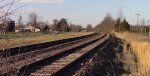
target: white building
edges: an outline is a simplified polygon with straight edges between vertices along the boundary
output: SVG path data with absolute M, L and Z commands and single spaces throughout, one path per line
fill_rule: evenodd
M 40 29 L 35 27 L 30 24 L 28 24 L 25 26 L 25 30 L 29 30 L 31 32 L 40 32 L 41 30 Z

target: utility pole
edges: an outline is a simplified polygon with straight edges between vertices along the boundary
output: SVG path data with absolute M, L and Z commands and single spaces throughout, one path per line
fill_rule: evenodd
M 137 17 L 137 25 L 138 27 L 139 16 L 142 15 L 138 13 L 137 15 L 136 13 Z

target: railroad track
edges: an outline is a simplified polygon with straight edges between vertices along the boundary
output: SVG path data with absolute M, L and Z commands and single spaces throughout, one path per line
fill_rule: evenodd
M 61 72 L 70 67 L 74 64 L 78 62 L 80 59 L 90 52 L 95 48 L 99 46 L 99 45 L 103 43 L 108 39 L 109 39 L 110 35 L 105 35 L 105 37 L 101 37 L 101 39 L 84 47 L 81 47 L 80 49 L 70 53 L 65 54 L 62 56 L 61 56 L 55 60 L 53 61 L 45 61 L 45 64 L 38 65 L 33 67 L 34 68 L 31 68 L 27 71 L 23 73 L 23 76 L 57 76 L 57 75 L 61 76 Z
M 47 48 L 40 50 L 42 49 L 35 51 L 33 51 L 17 55 L 6 58 L 7 60 L 7 65 L 0 63 L 2 64 L 0 70 L 0 75 L 9 75 L 13 73 L 18 73 L 20 69 L 25 68 L 23 67 L 29 66 L 33 64 L 41 61 L 54 56 L 59 54 L 63 54 L 62 53 L 72 49 L 77 48 L 81 46 L 85 45 L 91 42 L 96 41 L 100 38 L 104 36 L 105 35 L 95 35 L 93 36 L 81 39 L 66 43 L 58 45 L 52 46 L 54 47 Z M 2 58 L 1 60 L 3 60 Z
M 64 44 L 55 45 L 51 47 L 46 48 L 38 50 L 34 50 L 30 52 L 25 53 L 21 53 L 17 55 L 12 56 L 3 58 L 0 59 L 1 62 L 0 63 L 1 64 L 0 67 L 1 67 L 7 63 L 7 65 L 14 64 L 12 63 L 17 63 L 19 61 L 30 58 L 43 53 L 49 52 L 53 52 L 55 50 L 64 48 L 69 47 L 69 46 L 74 44 L 77 43 L 81 42 L 85 40 L 85 41 L 90 38 L 95 36 L 96 34 L 95 35 L 81 39 L 75 40 L 70 42 L 62 43 Z
M 71 38 L 58 40 L 56 41 L 47 42 L 35 44 L 25 46 L 10 48 L 2 50 L 0 50 L 0 58 L 3 58 L 12 56 L 17 55 L 23 53 L 25 53 L 38 50 L 50 47 L 57 45 L 62 44 L 69 42 L 71 42 L 77 40 L 82 39 L 96 35 L 98 33 L 93 33 L 91 34 L 82 36 Z

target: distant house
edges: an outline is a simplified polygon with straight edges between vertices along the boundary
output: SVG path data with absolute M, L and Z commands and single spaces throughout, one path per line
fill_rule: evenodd
M 53 24 L 50 24 L 49 27 L 49 31 L 51 32 L 55 31 L 53 29 Z
M 19 32 L 19 26 L 17 24 L 15 27 L 15 32 Z
M 25 28 L 24 30 L 24 25 L 22 25 L 20 26 L 17 22 L 15 25 L 15 32 L 24 32 Z
M 39 28 L 35 27 L 28 23 L 29 24 L 25 25 L 25 31 L 28 32 L 40 32 L 41 30 Z

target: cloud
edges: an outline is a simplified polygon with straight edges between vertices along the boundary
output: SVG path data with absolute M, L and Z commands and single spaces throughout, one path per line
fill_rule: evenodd
M 55 3 L 53 4 L 58 3 L 63 3 L 64 0 L 21 0 L 20 3 L 31 3 L 29 2 L 38 3 Z

